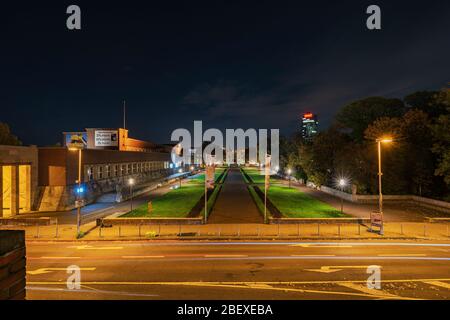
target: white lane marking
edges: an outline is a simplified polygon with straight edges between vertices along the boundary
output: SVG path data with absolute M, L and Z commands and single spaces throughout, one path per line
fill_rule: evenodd
M 350 248 L 354 246 L 348 245 L 338 245 L 340 244 L 335 245 L 331 245 L 309 244 L 294 244 L 288 246 L 295 247 L 312 248 Z
M 336 255 L 290 255 L 293 257 L 333 257 Z
M 119 250 L 124 248 L 122 246 L 112 247 L 96 247 L 89 245 L 81 245 L 77 246 L 70 246 L 66 248 L 74 248 L 78 250 Z
M 232 257 L 230 258 L 239 257 L 248 257 L 248 255 L 231 254 L 210 254 L 208 255 L 204 255 L 204 257 L 209 258 L 223 258 Z
M 344 269 L 366 269 L 370 266 L 323 266 L 319 269 L 303 269 L 306 271 L 316 272 L 323 273 L 331 273 L 341 271 Z M 377 266 L 377 267 L 382 268 L 381 266 Z
M 158 256 L 154 255 L 152 256 L 146 255 L 148 256 L 122 256 L 123 259 L 144 259 L 151 258 L 149 259 L 154 258 L 165 258 L 165 256 Z
M 448 289 L 450 289 L 450 283 L 446 283 L 441 281 L 424 281 L 424 283 L 431 285 L 440 287 Z
M 424 254 L 380 254 L 377 256 L 384 257 L 424 257 L 428 255 Z
M 56 260 L 65 259 L 79 259 L 82 257 L 77 257 L 67 256 L 63 257 L 51 256 L 43 256 L 39 258 L 36 259 L 58 259 Z M 35 259 L 37 258 L 33 258 L 31 259 Z

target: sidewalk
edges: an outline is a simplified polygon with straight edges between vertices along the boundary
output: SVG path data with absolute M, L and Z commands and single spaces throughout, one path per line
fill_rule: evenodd
M 156 240 L 160 239 L 175 240 L 185 239 L 198 240 L 261 240 L 284 239 L 289 240 L 302 239 L 325 240 L 343 240 L 348 239 L 359 240 L 368 239 L 379 240 L 388 239 L 409 240 L 413 239 L 450 241 L 450 224 L 440 223 L 417 223 L 413 222 L 401 223 L 390 222 L 385 224 L 385 232 L 383 236 L 368 230 L 368 226 L 353 224 L 298 224 L 292 224 L 270 225 L 253 223 L 239 224 L 176 225 L 138 225 L 117 226 L 106 228 L 98 228 L 94 222 L 82 226 L 81 230 L 86 235 L 77 241 L 116 240 L 120 241 L 135 240 Z M 31 226 L 0 227 L 0 229 L 25 229 L 27 240 L 64 241 L 75 240 L 76 225 L 52 225 L 39 227 Z

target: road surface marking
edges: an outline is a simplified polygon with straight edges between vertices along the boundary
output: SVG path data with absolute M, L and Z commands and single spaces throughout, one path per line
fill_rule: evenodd
M 57 260 L 62 259 L 79 259 L 82 257 L 77 257 L 67 256 L 63 257 L 49 256 L 43 256 L 39 258 L 33 258 L 31 257 L 31 259 L 59 259 Z M 30 259 L 30 258 L 26 258 L 29 259 Z
M 338 282 L 339 285 L 348 288 L 368 294 L 377 297 L 384 298 L 403 299 L 403 297 L 391 294 L 387 292 L 381 290 L 373 289 L 369 289 L 366 285 L 351 283 L 340 283 Z
M 306 271 L 316 272 L 323 273 L 331 273 L 341 271 L 344 269 L 366 269 L 370 266 L 323 266 L 319 269 L 303 269 Z M 382 267 L 380 266 L 376 266 L 380 268 Z
M 212 254 L 208 255 L 204 255 L 204 257 L 209 258 L 218 258 L 235 257 L 248 257 L 248 255 L 243 255 L 235 254 L 237 255 L 229 254 Z
M 380 254 L 377 256 L 384 257 L 424 257 L 428 255 L 424 254 Z
M 156 258 L 165 258 L 165 256 L 122 256 L 122 258 L 127 259 L 139 259 Z
M 25 273 L 32 275 L 36 275 L 50 273 L 54 271 L 67 271 L 67 268 L 41 268 L 33 271 L 28 271 Z M 93 267 L 85 267 L 81 268 L 78 268 L 82 271 L 93 271 L 97 268 Z
M 333 257 L 336 255 L 290 255 L 293 257 Z
M 294 244 L 288 246 L 295 247 L 313 248 L 350 248 L 354 246 L 348 245 L 342 245 L 336 244 L 338 245 L 332 245 L 308 244 Z
M 368 293 L 360 292 L 362 293 L 333 291 L 327 291 L 303 289 L 296 289 L 289 287 L 273 287 L 264 283 L 260 283 L 263 285 L 254 285 L 257 283 L 237 282 L 160 282 L 82 282 L 82 286 L 91 285 L 158 285 L 181 286 L 213 287 L 260 290 L 267 290 L 288 292 L 307 293 L 353 296 L 376 298 L 392 298 L 406 300 L 419 300 L 417 299 L 398 296 L 376 295 L 372 294 L 372 292 Z M 66 282 L 27 282 L 27 285 L 64 285 Z M 294 282 L 287 282 L 286 285 L 292 285 Z M 336 281 L 335 284 L 346 283 L 342 282 Z M 277 284 L 284 284 L 282 283 L 274 283 Z
M 82 245 L 78 246 L 70 246 L 67 248 L 74 248 L 78 250 L 119 250 L 124 248 L 122 247 L 96 247 L 89 245 Z
M 440 281 L 425 281 L 424 283 L 431 285 L 440 287 L 448 289 L 450 289 L 450 284 L 448 283 L 447 283 Z

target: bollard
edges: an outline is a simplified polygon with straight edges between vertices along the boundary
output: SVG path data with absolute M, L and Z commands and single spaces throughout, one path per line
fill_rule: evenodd
M 300 224 L 297 224 L 297 236 L 300 237 Z
M 361 235 L 361 226 L 362 225 L 358 224 L 358 235 Z
M 58 230 L 59 232 L 58 227 L 58 220 L 56 217 L 56 227 L 55 234 L 55 238 L 58 238 Z
M 277 227 L 277 236 L 280 237 L 280 224 L 278 224 Z
M 180 223 L 179 227 L 179 231 L 178 236 L 181 236 L 181 230 L 182 228 Z
M 317 235 L 320 236 L 320 224 L 317 224 Z
M 39 225 L 37 225 L 37 231 L 36 238 L 39 238 L 39 234 L 40 228 L 39 230 Z
M 221 237 L 221 227 L 219 226 L 218 236 Z
M 238 225 L 237 233 L 237 237 L 240 237 L 240 225 Z
M 426 237 L 426 224 L 424 224 L 424 237 Z
M 162 236 L 161 235 L 161 226 L 159 223 L 158 228 L 158 237 Z
M 140 238 L 141 236 L 141 225 L 138 226 L 138 232 Z
M 338 225 L 338 234 L 339 238 L 341 234 L 341 227 L 339 223 Z
M 402 222 L 400 226 L 401 230 L 401 235 L 404 235 L 403 227 L 403 223 Z
M 199 227 L 197 234 L 197 236 L 201 236 L 201 227 Z
M 99 238 L 103 237 L 102 236 L 102 228 L 100 225 L 99 230 Z
M 118 229 L 118 234 L 120 238 L 121 236 L 121 226 L 119 226 Z

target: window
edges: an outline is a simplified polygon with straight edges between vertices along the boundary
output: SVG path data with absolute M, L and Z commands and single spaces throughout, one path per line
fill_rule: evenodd
M 118 173 L 119 169 L 119 165 L 115 165 L 114 168 L 114 176 L 117 177 L 119 172 Z
M 107 178 L 110 178 L 111 176 L 111 167 L 110 165 L 106 165 L 106 174 Z
M 103 179 L 103 166 L 98 166 L 98 179 Z
M 132 166 L 133 165 L 129 164 L 127 166 L 127 174 L 131 174 L 132 173 L 131 169 L 132 171 Z
M 121 176 L 124 176 L 126 173 L 126 166 L 127 165 L 123 164 L 121 166 Z
M 137 164 L 135 163 L 133 163 L 132 168 L 132 172 L 135 173 L 136 173 L 137 169 Z

